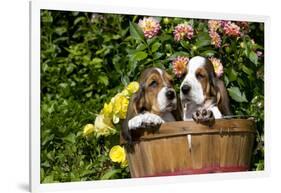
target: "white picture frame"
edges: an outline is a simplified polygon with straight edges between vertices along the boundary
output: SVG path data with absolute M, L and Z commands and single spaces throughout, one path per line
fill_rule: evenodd
M 57 190 L 92 189 L 99 188 L 103 188 L 115 186 L 126 186 L 131 187 L 136 185 L 140 185 L 176 183 L 185 183 L 189 181 L 206 181 L 215 180 L 234 179 L 249 178 L 264 177 L 270 175 L 270 162 L 269 158 L 270 152 L 270 123 L 268 122 L 270 114 L 268 108 L 270 101 L 269 90 L 270 80 L 267 75 L 270 69 L 269 58 L 269 41 L 270 18 L 266 16 L 252 15 L 246 15 L 222 13 L 218 13 L 182 10 L 174 10 L 152 9 L 130 6 L 111 6 L 105 3 L 100 3 L 88 1 L 72 2 L 46 0 L 44 1 L 34 1 L 30 2 L 30 89 L 30 170 L 30 188 L 31 192 L 39 192 Z M 182 17 L 204 19 L 237 20 L 243 20 L 255 22 L 264 22 L 265 30 L 265 47 L 264 49 L 265 63 L 265 126 L 266 130 L 265 135 L 265 170 L 256 172 L 254 171 L 248 172 L 226 173 L 211 174 L 184 176 L 160 177 L 133 179 L 112 180 L 102 181 L 80 182 L 59 183 L 45 184 L 40 184 L 40 9 L 54 10 L 75 11 L 92 12 L 107 13 L 145 15 L 159 16 Z

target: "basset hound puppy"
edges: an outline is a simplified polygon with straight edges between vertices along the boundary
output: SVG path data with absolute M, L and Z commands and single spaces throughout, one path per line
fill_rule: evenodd
M 213 65 L 208 59 L 200 56 L 196 56 L 189 61 L 187 69 L 187 73 L 180 87 L 180 94 L 182 113 L 182 119 L 187 120 L 192 119 L 198 123 L 206 124 L 210 126 L 214 123 L 215 119 L 220 118 L 226 115 L 230 115 L 231 113 L 229 105 L 229 100 L 225 86 L 223 81 L 217 78 L 215 74 Z
M 131 98 L 128 109 L 127 114 L 122 126 L 122 137 L 129 143 L 131 143 L 134 137 L 132 137 L 140 128 L 145 129 L 152 129 L 158 128 L 162 123 L 170 121 L 174 121 L 178 119 L 176 115 L 177 104 L 177 100 L 176 93 L 173 87 L 173 83 L 172 78 L 167 72 L 159 68 L 152 67 L 145 70 L 141 73 L 139 81 L 140 87 L 139 89 Z

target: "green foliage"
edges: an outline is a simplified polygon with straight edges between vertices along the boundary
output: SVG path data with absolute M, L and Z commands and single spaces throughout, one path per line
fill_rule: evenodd
M 136 16 L 105 14 L 97 14 L 78 12 L 46 11 L 42 9 L 41 14 L 41 183 L 123 178 L 130 177 L 128 168 L 122 168 L 110 160 L 108 154 L 111 147 L 119 143 L 119 133 L 106 138 L 83 137 L 82 133 L 84 125 L 95 122 L 95 118 L 105 103 L 131 81 L 136 80 L 144 69 L 151 66 L 163 67 L 172 74 L 171 61 L 178 56 L 192 57 L 198 55 L 209 57 L 213 56 L 220 59 L 224 66 L 224 74 L 223 78 L 231 99 L 232 110 L 236 114 L 255 116 L 258 128 L 257 137 L 252 162 L 252 170 L 258 170 L 263 169 L 264 152 L 263 148 L 264 110 L 264 62 L 262 56 L 257 56 L 256 51 L 263 51 L 264 32 L 262 23 L 250 23 L 249 33 L 239 37 L 222 36 L 222 47 L 216 48 L 212 45 L 208 32 L 207 20 L 200 20 L 176 18 L 158 18 L 162 27 L 161 31 L 157 36 L 147 40 L 137 23 L 143 16 Z M 190 40 L 183 40 L 175 42 L 173 36 L 173 30 L 176 25 L 184 22 L 191 24 L 195 30 L 194 37 Z M 175 78 L 176 87 L 178 90 L 181 80 Z

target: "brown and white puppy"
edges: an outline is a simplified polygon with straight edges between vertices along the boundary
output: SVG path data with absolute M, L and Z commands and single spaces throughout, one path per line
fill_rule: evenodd
M 229 106 L 229 100 L 224 83 L 224 82 L 216 77 L 213 66 L 210 61 L 206 58 L 200 56 L 196 56 L 191 59 L 188 64 L 187 73 L 180 87 L 180 95 L 182 111 L 182 116 L 183 120 L 188 120 L 192 118 L 198 123 L 208 124 L 209 125 L 213 123 L 215 119 L 220 118 L 225 115 L 230 115 L 231 113 Z
M 131 98 L 128 109 L 126 118 L 122 126 L 122 135 L 125 140 L 132 143 L 132 133 L 140 128 L 145 128 L 143 129 L 159 127 L 159 125 L 165 122 L 177 120 L 173 114 L 177 107 L 176 93 L 173 87 L 172 77 L 168 73 L 163 70 L 159 68 L 149 68 L 142 72 L 139 81 L 140 87 L 138 91 Z

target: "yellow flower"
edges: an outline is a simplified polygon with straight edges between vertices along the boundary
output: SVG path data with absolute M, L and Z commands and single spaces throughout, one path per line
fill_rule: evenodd
M 130 94 L 132 94 L 138 91 L 139 89 L 139 83 L 137 82 L 132 82 L 127 86 L 126 90 L 127 89 Z
M 111 101 L 113 105 L 113 113 L 114 115 L 112 116 L 116 116 L 120 118 L 121 119 L 125 119 L 128 107 L 129 102 L 128 98 L 121 94 L 117 94 Z
M 117 146 L 113 146 L 110 151 L 109 154 L 110 159 L 114 162 L 120 163 L 124 165 L 126 164 L 126 156 L 125 149 L 119 145 L 115 145 Z
M 128 163 L 127 158 L 125 161 L 121 162 L 121 168 L 124 168 L 128 166 Z
M 112 115 L 113 107 L 112 103 L 107 104 L 106 102 L 104 105 L 104 107 L 102 111 L 102 115 L 103 113 L 105 117 L 111 117 Z
M 126 89 L 124 89 L 120 94 L 124 96 L 129 97 L 130 95 L 129 91 Z
M 94 132 L 95 128 L 96 127 L 92 124 L 89 124 L 85 125 L 85 126 L 83 130 L 83 136 L 87 136 L 93 132 Z
M 97 116 L 95 120 L 95 132 L 97 135 L 98 136 L 102 135 L 103 136 L 107 136 L 116 132 L 116 131 L 113 127 L 112 122 L 111 124 L 111 119 L 108 117 L 106 117 L 102 114 L 101 114 Z

